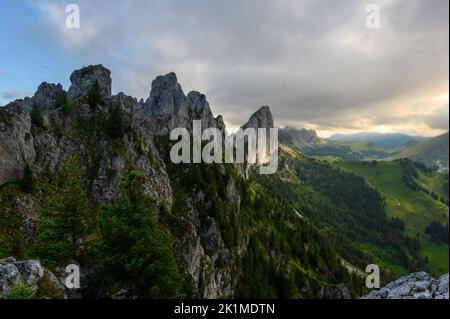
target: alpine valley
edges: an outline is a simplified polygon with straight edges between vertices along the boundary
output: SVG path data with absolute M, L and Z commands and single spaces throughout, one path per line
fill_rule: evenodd
M 120 93 L 112 96 L 110 71 L 100 64 L 76 70 L 70 77 L 71 85 L 67 91 L 59 84 L 41 83 L 33 97 L 14 101 L 0 109 L 0 298 L 358 298 L 371 292 L 366 287 L 366 265 L 379 265 L 382 286 L 415 272 L 424 271 L 437 278 L 448 272 L 448 135 L 434 139 L 390 137 L 382 142 L 369 136 L 362 137 L 322 139 L 312 130 L 280 129 L 279 162 L 278 171 L 272 175 L 259 175 L 257 166 L 248 164 L 173 164 L 169 156 L 171 146 L 176 142 L 169 139 L 170 130 L 179 127 L 192 128 L 193 120 L 202 120 L 202 127 L 214 127 L 227 134 L 222 116 L 213 116 L 205 95 L 195 91 L 185 94 L 173 73 L 157 77 L 152 83 L 149 97 L 145 101 Z M 255 112 L 242 127 L 273 128 L 274 121 L 269 107 L 265 106 Z M 75 290 L 64 288 L 65 266 L 76 263 L 81 269 L 81 287 Z M 433 298 L 440 285 L 430 283 L 429 297 Z M 432 277 L 423 274 L 406 278 L 413 280 Z

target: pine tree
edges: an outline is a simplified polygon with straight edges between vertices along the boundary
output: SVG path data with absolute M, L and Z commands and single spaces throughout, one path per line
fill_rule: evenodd
M 42 127 L 43 125 L 43 118 L 39 108 L 37 104 L 35 103 L 34 102 L 30 113 L 31 123 L 37 127 Z
M 23 177 L 22 178 L 20 182 L 20 187 L 22 191 L 26 193 L 30 193 L 34 191 L 35 189 L 35 182 L 33 172 L 29 164 L 27 164 L 24 169 Z
M 56 103 L 58 108 L 60 108 L 65 115 L 69 114 L 73 108 L 73 105 L 69 100 L 66 92 L 62 92 L 58 97 Z
M 173 298 L 180 297 L 181 285 L 181 279 L 172 250 L 170 237 L 161 229 L 158 223 L 153 203 L 143 192 L 143 178 L 134 171 L 125 176 L 121 184 L 121 189 L 119 198 L 115 205 L 109 208 L 105 208 L 102 214 L 100 222 L 101 243 L 99 252 L 101 257 L 103 287 L 108 287 L 110 291 L 116 291 L 120 288 L 126 287 L 130 295 L 142 298 Z
M 120 105 L 117 105 L 113 110 L 109 119 L 108 120 L 106 124 L 106 132 L 108 136 L 112 139 L 122 139 L 125 133 L 125 122 L 123 117 L 123 113 L 122 109 Z
M 65 263 L 73 259 L 81 262 L 85 256 L 87 249 L 87 238 L 92 234 L 92 230 L 95 220 L 95 210 L 90 207 L 83 180 L 80 167 L 75 159 L 71 158 L 64 165 L 61 172 L 54 183 L 45 186 L 47 195 L 42 202 L 42 209 L 37 213 L 40 221 L 38 225 L 38 234 L 34 248 L 34 250 L 38 257 L 46 263 L 55 265 Z
M 100 105 L 103 105 L 104 103 L 101 93 L 100 86 L 98 80 L 95 80 L 95 81 L 92 85 L 87 94 L 87 101 L 91 108 L 95 108 Z

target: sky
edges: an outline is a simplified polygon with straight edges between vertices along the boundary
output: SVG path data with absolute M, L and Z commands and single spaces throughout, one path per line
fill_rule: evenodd
M 449 130 L 449 0 L 254 0 L 82 0 L 78 1 L 44 0 L 2 0 L 0 6 L 0 105 L 25 96 L 31 96 L 41 82 L 61 83 L 67 90 L 70 84 L 69 78 L 72 71 L 91 64 L 102 64 L 112 71 L 114 93 L 122 92 L 139 98 L 148 98 L 152 80 L 158 75 L 175 72 L 185 93 L 195 89 L 205 94 L 215 115 L 222 114 L 228 127 L 237 127 L 262 105 L 270 105 L 277 126 L 315 129 L 324 137 L 337 133 L 372 132 L 399 132 L 416 135 L 433 136 Z M 80 7 L 80 29 L 66 28 L 66 6 L 72 2 Z M 379 28 L 368 28 L 366 6 L 373 3 L 379 7 Z

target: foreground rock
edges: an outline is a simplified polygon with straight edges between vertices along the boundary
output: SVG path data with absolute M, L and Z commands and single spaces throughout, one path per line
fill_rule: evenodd
M 379 290 L 373 291 L 367 295 L 364 296 L 360 299 L 449 299 L 449 274 L 442 275 L 439 279 L 432 278 L 430 275 L 425 272 L 420 272 L 416 273 L 413 273 L 407 276 L 401 278 L 396 281 L 391 283 Z
M 7 298 L 12 298 L 12 293 L 20 287 L 28 287 L 33 294 L 27 297 L 40 298 L 44 298 L 61 299 L 66 297 L 65 295 L 64 288 L 53 273 L 43 268 L 39 261 L 34 260 L 18 261 L 11 257 L 4 259 L 0 259 L 0 299 Z

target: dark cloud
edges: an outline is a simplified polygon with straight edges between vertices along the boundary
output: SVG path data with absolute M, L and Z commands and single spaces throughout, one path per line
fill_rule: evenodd
M 372 0 L 368 1 L 354 0 L 337 1 L 333 0 L 259 0 L 125 1 L 93 1 L 81 0 L 82 26 L 81 31 L 69 31 L 63 27 L 63 14 L 58 13 L 61 7 L 60 2 L 46 1 L 39 6 L 46 13 L 42 21 L 46 27 L 41 32 L 52 42 L 56 37 L 81 64 L 102 63 L 112 68 L 115 90 L 147 98 L 151 80 L 158 74 L 175 71 L 185 90 L 197 89 L 206 93 L 214 112 L 223 114 L 226 120 L 236 125 L 244 121 L 258 106 L 270 104 L 279 124 L 296 122 L 313 124 L 319 127 L 339 127 L 351 129 L 378 124 L 384 119 L 384 124 L 411 121 L 418 114 L 411 112 L 410 105 L 404 103 L 402 115 L 393 114 L 391 119 L 387 113 L 393 101 L 425 94 L 448 86 L 448 12 L 449 2 L 445 0 Z M 369 29 L 365 26 L 366 6 L 370 3 L 379 4 L 381 11 L 381 29 Z M 433 128 L 442 127 L 430 117 L 428 121 Z

